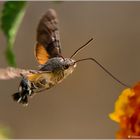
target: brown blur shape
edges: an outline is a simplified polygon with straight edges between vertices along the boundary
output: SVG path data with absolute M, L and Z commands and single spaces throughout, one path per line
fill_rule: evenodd
M 96 39 L 87 48 L 81 51 L 81 53 L 76 56 L 75 59 L 90 57 L 94 57 L 105 67 L 120 80 L 130 85 L 132 85 L 140 80 L 140 65 L 139 61 L 140 57 L 139 53 L 140 49 L 140 2 L 110 2 L 99 2 L 95 1 L 87 2 L 45 2 L 28 2 L 27 10 L 17 35 L 14 50 L 16 57 L 18 67 L 23 68 L 38 69 L 34 54 L 34 47 L 36 43 L 36 30 L 40 17 L 46 12 L 48 8 L 54 8 L 57 12 L 59 19 L 60 34 L 62 47 L 62 52 L 65 57 L 70 57 L 74 51 L 82 45 L 92 37 Z M 123 89 L 125 88 L 115 81 L 109 76 L 99 67 L 94 63 L 86 61 L 82 63 L 79 63 L 74 73 L 57 86 L 47 91 L 42 92 L 29 101 L 29 106 L 25 107 L 14 102 L 11 97 L 13 93 L 17 92 L 20 79 L 5 81 L 0 81 L 0 123 L 9 126 L 12 131 L 12 138 L 74 138 L 114 138 L 118 126 L 108 118 L 108 114 L 113 111 L 115 101 Z M 0 67 L 7 67 L 7 65 L 4 54 L 6 46 L 6 40 L 2 32 L 0 32 Z M 0 11 L 2 8 L 4 2 L 0 2 Z

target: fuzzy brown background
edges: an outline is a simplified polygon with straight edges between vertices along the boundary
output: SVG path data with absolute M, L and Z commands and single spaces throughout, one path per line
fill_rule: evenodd
M 110 77 L 99 67 L 93 63 L 88 61 L 79 64 L 73 74 L 60 84 L 53 88 L 37 95 L 32 99 L 31 99 L 28 107 L 23 107 L 12 100 L 11 95 L 17 91 L 20 79 L 5 81 L 0 81 L 0 123 L 11 128 L 12 138 L 91 138 L 114 138 L 119 125 L 117 125 L 109 119 L 108 114 L 113 111 L 115 101 L 124 87 L 119 84 Z M 80 53 L 76 58 L 94 57 L 119 79 L 126 83 L 132 85 L 140 80 L 140 6 L 140 2 L 98 2 L 94 1 L 88 2 L 49 2 L 28 2 L 27 6 L 27 10 L 18 32 L 14 48 L 18 67 L 23 68 L 30 68 L 37 69 L 37 63 L 34 57 L 33 49 L 34 49 L 36 34 L 36 29 L 38 22 L 42 15 L 46 12 L 48 8 L 53 8 L 57 11 L 60 22 L 60 32 L 64 57 L 69 57 L 75 50 L 86 42 L 90 37 L 94 37 L 96 40 L 90 44 L 87 48 Z M 0 67 L 7 67 L 7 65 L 4 54 L 6 43 L 5 37 L 1 31 L 0 33 Z M 2 8 L 4 2 L 0 2 L 0 11 Z

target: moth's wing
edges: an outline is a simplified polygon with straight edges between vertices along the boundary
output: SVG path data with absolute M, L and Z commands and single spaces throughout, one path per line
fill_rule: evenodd
M 51 74 L 50 73 L 52 72 L 50 71 L 45 71 L 31 70 L 20 69 L 18 68 L 9 67 L 5 68 L 0 68 L 0 80 L 6 80 L 15 78 L 19 77 L 23 77 L 23 76 L 27 78 L 29 80 L 33 81 L 33 79 L 34 79 L 40 75 L 44 74 L 45 73 Z
M 0 68 L 0 80 L 5 80 L 12 79 L 17 77 L 21 77 L 23 74 L 25 76 L 31 73 L 31 70 L 27 70 L 16 68 L 10 67 L 6 67 L 8 68 Z
M 37 60 L 39 64 L 45 64 L 49 58 L 58 57 L 56 56 L 61 56 L 61 51 L 60 38 L 58 28 L 58 21 L 57 16 L 55 10 L 51 9 L 49 9 L 46 13 L 41 19 L 38 26 L 37 31 L 37 43 L 35 49 L 35 55 Z

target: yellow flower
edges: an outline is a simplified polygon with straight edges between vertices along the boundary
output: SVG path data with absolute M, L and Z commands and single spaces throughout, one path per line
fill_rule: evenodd
M 129 102 L 129 97 L 133 96 L 134 94 L 131 89 L 125 89 L 119 97 L 115 104 L 115 111 L 113 113 L 109 114 L 109 117 L 113 120 L 119 123 L 120 123 L 120 117 L 125 115 L 125 111 Z
M 113 113 L 109 114 L 109 117 L 114 121 L 120 124 L 120 129 L 117 133 L 116 137 L 119 138 L 140 138 L 140 82 L 139 82 L 132 88 L 125 89 L 121 94 L 115 104 L 115 111 Z

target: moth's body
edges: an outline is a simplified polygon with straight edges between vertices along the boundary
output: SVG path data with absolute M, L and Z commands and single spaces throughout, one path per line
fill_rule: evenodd
M 76 66 L 76 64 L 74 60 L 69 58 L 55 57 L 50 59 L 49 59 L 46 64 L 42 65 L 40 69 L 37 73 L 32 73 L 28 75 L 22 79 L 19 88 L 19 92 L 14 94 L 14 99 L 18 102 L 25 104 L 29 103 L 28 102 L 28 96 L 32 96 L 35 93 L 37 93 L 51 88 L 62 81 L 64 79 L 73 72 L 73 71 Z
M 27 78 L 31 83 L 33 89 L 33 93 L 34 91 L 35 93 L 43 90 L 48 89 L 59 83 L 64 79 L 70 74 L 71 74 L 76 66 L 77 65 L 73 62 L 75 62 L 74 60 L 69 58 L 56 57 L 54 58 L 49 59 L 47 63 L 40 68 L 42 69 L 38 70 L 42 72 L 37 74 L 32 74 L 27 77 Z

